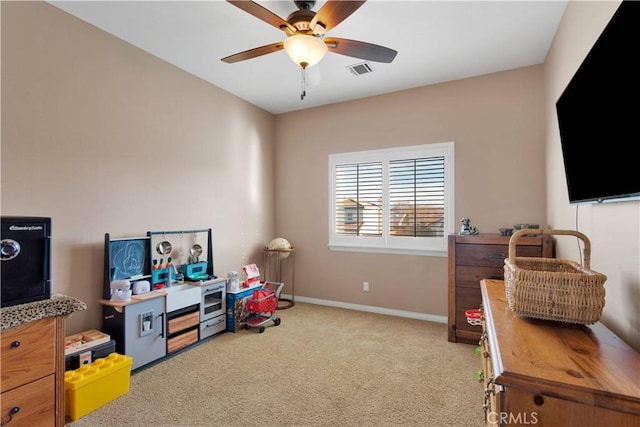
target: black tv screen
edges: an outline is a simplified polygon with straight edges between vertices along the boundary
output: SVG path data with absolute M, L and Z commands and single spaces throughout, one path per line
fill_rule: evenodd
M 640 68 L 637 64 L 640 57 L 640 1 L 623 1 L 557 101 L 556 106 L 569 200 L 571 204 L 590 202 L 619 201 L 640 197 L 640 157 L 636 154 L 640 141 Z

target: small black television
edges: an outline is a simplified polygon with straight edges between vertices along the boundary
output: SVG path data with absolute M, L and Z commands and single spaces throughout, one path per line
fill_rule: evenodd
M 637 149 L 640 145 L 640 69 L 637 65 L 640 51 L 640 1 L 623 1 L 556 102 L 556 111 L 558 119 L 561 145 L 570 204 L 633 200 L 640 199 L 640 158 L 637 154 Z

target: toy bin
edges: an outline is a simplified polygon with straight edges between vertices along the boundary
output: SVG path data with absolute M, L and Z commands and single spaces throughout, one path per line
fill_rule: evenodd
M 129 390 L 130 377 L 132 362 L 132 357 L 111 352 L 106 358 L 100 358 L 91 363 L 65 373 L 65 415 L 75 421 L 118 397 L 127 394 Z

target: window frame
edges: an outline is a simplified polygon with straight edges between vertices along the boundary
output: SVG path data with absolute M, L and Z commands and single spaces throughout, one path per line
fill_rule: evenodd
M 426 144 L 353 152 L 329 154 L 328 168 L 329 192 L 329 231 L 329 248 L 333 251 L 343 251 L 438 256 L 447 257 L 447 243 L 448 235 L 454 232 L 454 203 L 455 199 L 454 190 L 454 141 L 448 142 Z M 421 159 L 430 157 L 444 157 L 444 235 L 440 237 L 423 237 L 391 236 L 389 232 L 390 226 L 389 183 L 389 162 L 395 160 Z M 383 233 L 381 237 L 363 236 L 348 236 L 336 234 L 336 166 L 350 164 L 372 163 L 370 162 L 382 162 Z

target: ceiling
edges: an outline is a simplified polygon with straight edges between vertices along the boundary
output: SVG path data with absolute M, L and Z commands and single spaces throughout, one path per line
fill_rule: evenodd
M 380 45 L 399 51 L 392 64 L 368 62 L 374 72 L 357 76 L 349 68 L 366 61 L 329 52 L 319 64 L 307 70 L 306 97 L 301 101 L 301 69 L 282 51 L 231 64 L 223 63 L 220 59 L 232 54 L 284 40 L 286 34 L 223 0 L 205 1 L 49 1 L 55 6 L 269 112 L 276 114 L 349 100 L 542 63 L 545 59 L 566 5 L 566 1 L 395 1 L 369 0 L 339 25 L 327 32 L 327 36 L 351 39 Z M 263 6 L 284 19 L 297 8 L 292 1 L 257 1 Z M 317 11 L 326 1 L 317 1 L 313 10 Z

